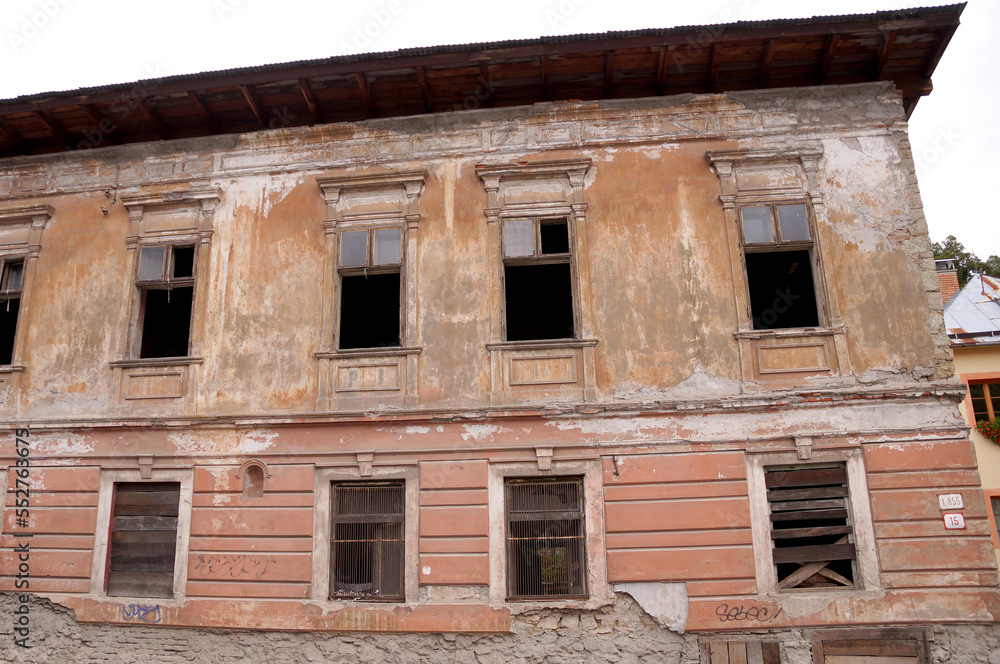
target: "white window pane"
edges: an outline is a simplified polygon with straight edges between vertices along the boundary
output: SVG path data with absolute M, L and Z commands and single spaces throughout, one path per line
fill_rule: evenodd
M 810 234 L 806 206 L 803 204 L 796 204 L 792 205 L 781 205 L 777 206 L 778 216 L 782 241 L 795 241 L 810 240 Z
M 368 231 L 350 231 L 341 234 L 340 267 L 361 266 L 367 265 L 367 245 Z
M 374 231 L 374 265 L 400 264 L 401 260 L 401 239 L 402 233 L 400 228 L 392 228 L 388 229 L 379 229 Z
M 748 206 L 741 209 L 745 242 L 749 244 L 774 242 L 773 225 L 769 206 Z
M 534 256 L 534 220 L 527 220 L 508 220 L 504 222 L 504 256 L 509 257 Z
M 149 246 L 141 248 L 138 277 L 138 281 L 159 280 L 163 278 L 163 270 L 165 246 Z

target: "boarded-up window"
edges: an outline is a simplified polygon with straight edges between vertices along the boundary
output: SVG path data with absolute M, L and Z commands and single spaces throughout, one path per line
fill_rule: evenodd
M 147 483 L 117 483 L 115 487 L 106 592 L 110 596 L 173 598 L 174 572 L 180 485 L 174 482 Z
M 780 647 L 777 641 L 709 641 L 704 646 L 705 661 L 709 664 L 781 664 Z
M 509 599 L 524 599 L 558 597 L 586 597 L 585 543 L 582 478 L 547 478 L 543 479 L 508 479 L 505 486 L 507 575 L 507 595 Z
M 770 512 L 773 559 L 776 566 L 779 589 L 825 587 L 855 587 L 854 561 L 856 556 L 849 508 L 846 466 L 837 464 L 774 467 L 765 469 L 765 481 Z
M 332 493 L 331 577 L 330 597 L 337 599 L 353 599 L 399 601 L 404 600 L 404 583 L 405 537 L 404 533 L 405 481 L 367 482 L 334 483 Z

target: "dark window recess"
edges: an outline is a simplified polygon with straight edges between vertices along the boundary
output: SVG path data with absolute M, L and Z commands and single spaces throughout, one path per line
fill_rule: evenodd
M 0 279 L 0 365 L 9 365 L 13 362 L 14 347 L 23 285 L 24 265 L 23 261 L 4 262 Z
M 173 255 L 173 278 L 184 278 L 193 277 L 194 273 L 194 246 L 188 246 L 186 247 L 174 247 L 172 251 Z
M 505 488 L 507 585 L 507 599 L 526 599 L 556 597 L 586 597 L 586 569 L 583 500 L 583 483 L 581 478 L 559 478 L 555 479 L 507 480 Z
M 854 563 L 856 555 L 848 503 L 848 489 L 846 469 L 843 465 L 829 466 L 805 466 L 769 468 L 765 470 L 765 482 L 770 510 L 771 534 L 779 588 L 855 587 Z
M 179 483 L 150 483 L 119 483 L 115 485 L 106 590 L 108 596 L 171 598 L 173 594 L 174 571 L 180 487 Z
M 334 599 L 352 599 L 398 601 L 404 600 L 404 577 L 405 544 L 404 523 L 405 489 L 404 481 L 376 483 L 337 483 L 333 484 L 332 501 L 331 577 L 330 597 Z
M 991 498 L 991 505 L 993 514 L 994 526 L 996 532 L 1000 535 L 1000 498 L 993 497 L 995 498 Z
M 189 340 L 193 295 L 193 286 L 163 289 L 153 288 L 142 288 L 142 335 L 140 351 L 140 358 L 185 357 L 189 352 Z
M 339 348 L 344 349 L 387 347 L 400 347 L 400 274 L 396 272 L 355 275 L 342 275 L 341 280 L 341 304 Z
M 745 254 L 746 267 L 754 329 L 776 329 L 818 326 L 819 320 L 809 250 L 794 251 L 754 252 Z
M 506 337 L 508 341 L 519 341 L 575 338 L 571 270 L 569 262 L 556 264 L 506 265 L 504 269 L 506 302 Z
M 560 220 L 556 221 L 544 221 L 540 222 L 540 226 L 541 254 L 545 255 L 554 254 L 565 254 L 570 252 L 569 243 L 568 224 L 566 220 Z

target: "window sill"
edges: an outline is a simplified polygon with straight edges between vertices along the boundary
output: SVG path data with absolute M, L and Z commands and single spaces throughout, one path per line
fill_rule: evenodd
M 178 357 L 132 359 L 116 360 L 109 363 L 111 367 L 129 368 L 148 367 L 161 367 L 174 366 L 184 364 L 188 365 L 193 364 L 202 364 L 205 360 L 200 357 L 180 356 Z
M 11 364 L 7 365 L 0 365 L 0 374 L 16 373 L 20 373 L 26 370 L 26 365 L 16 364 Z
M 524 341 L 507 341 L 487 344 L 487 349 L 491 351 L 498 350 L 525 350 L 559 348 L 594 348 L 598 343 L 598 339 L 578 339 L 573 338 L 569 339 L 528 340 Z
M 314 354 L 319 364 L 316 410 L 323 412 L 346 410 L 368 409 L 380 406 L 415 407 L 418 403 L 417 359 L 423 347 L 384 347 L 376 348 L 319 351 Z
M 780 383 L 791 385 L 808 378 L 830 378 L 851 374 L 847 344 L 846 327 L 840 326 L 737 331 L 733 333 L 740 350 L 742 379 L 746 383 L 767 383 L 771 388 Z

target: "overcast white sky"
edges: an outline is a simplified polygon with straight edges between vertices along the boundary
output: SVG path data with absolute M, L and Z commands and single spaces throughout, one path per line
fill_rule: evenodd
M 355 0 L 348 2 L 305 0 L 144 0 L 4 0 L 0 8 L 0 98 L 179 74 L 333 56 L 354 52 L 568 34 L 852 13 L 905 8 L 921 4 L 918 0 L 796 0 L 670 0 L 505 0 L 498 4 L 465 0 Z M 935 93 L 920 100 L 910 122 L 911 140 L 918 159 L 918 174 L 933 241 L 952 234 L 982 258 L 1000 252 L 1000 228 L 997 211 L 987 206 L 985 194 L 996 189 L 991 162 L 1000 147 L 1000 124 L 996 120 L 1000 100 L 995 45 L 1000 29 L 1000 1 L 970 0 L 959 28 L 934 75 Z

